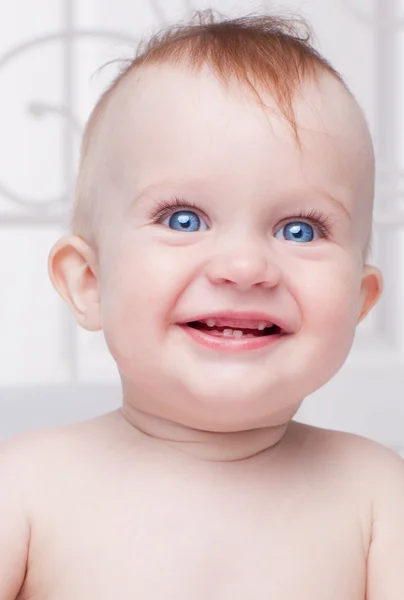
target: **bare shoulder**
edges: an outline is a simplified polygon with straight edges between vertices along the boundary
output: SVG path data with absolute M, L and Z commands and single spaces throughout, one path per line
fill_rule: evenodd
M 385 487 L 391 490 L 393 486 L 404 495 L 404 461 L 396 452 L 377 442 L 359 435 L 345 432 L 325 429 L 296 423 L 296 438 L 309 455 L 316 456 L 319 460 L 327 462 L 330 467 L 337 469 L 355 478 L 355 480 L 369 486 L 373 489 L 376 500 L 383 496 Z
M 367 554 L 366 600 L 403 600 L 404 593 L 404 461 L 397 453 L 378 443 L 357 435 L 310 427 L 298 424 L 294 438 L 298 440 L 301 447 L 307 450 L 308 461 L 315 465 L 325 463 L 329 468 L 320 470 L 324 482 L 327 472 L 336 487 L 345 489 L 347 497 L 359 508 L 358 518 L 365 524 L 364 528 Z
M 53 477 L 70 463 L 80 462 L 86 454 L 97 455 L 97 445 L 105 447 L 107 443 L 105 436 L 114 435 L 114 427 L 110 425 L 113 420 L 113 412 L 87 421 L 60 427 L 48 428 L 17 435 L 0 443 L 0 470 L 3 475 L 7 473 L 14 473 L 13 479 L 19 487 L 38 486 L 38 482 L 46 478 Z
M 331 453 L 342 458 L 351 458 L 355 461 L 369 460 L 379 462 L 392 462 L 399 465 L 404 462 L 398 454 L 384 445 L 373 440 L 360 435 L 347 432 L 322 428 L 295 422 L 293 436 L 312 450 L 321 449 L 327 453 Z

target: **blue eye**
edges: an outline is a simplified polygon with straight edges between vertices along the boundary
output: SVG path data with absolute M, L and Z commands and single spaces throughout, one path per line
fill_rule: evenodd
M 320 236 L 318 232 L 313 226 L 306 222 L 302 221 L 294 221 L 288 223 L 280 228 L 276 233 L 275 236 L 278 239 L 295 242 L 302 243 L 306 243 L 311 242 L 317 240 Z
M 194 211 L 186 210 L 181 210 L 173 213 L 168 217 L 162 221 L 162 225 L 163 224 L 176 231 L 189 232 L 205 231 L 209 228 L 203 222 L 199 216 Z

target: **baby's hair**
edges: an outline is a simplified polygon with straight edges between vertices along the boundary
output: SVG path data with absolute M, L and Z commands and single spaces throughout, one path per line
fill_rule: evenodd
M 172 25 L 156 33 L 147 41 L 139 45 L 135 58 L 129 61 L 100 98 L 90 116 L 84 132 L 72 219 L 72 231 L 80 235 L 88 234 L 95 217 L 96 207 L 89 188 L 88 158 L 98 125 L 110 98 L 120 82 L 134 71 L 144 66 L 158 64 L 183 65 L 196 72 L 206 64 L 212 69 L 225 86 L 234 81 L 243 85 L 252 92 L 260 104 L 264 106 L 259 90 L 268 90 L 298 138 L 298 133 L 293 108 L 294 95 L 302 81 L 311 76 L 315 78 L 319 71 L 326 70 L 345 85 L 341 77 L 334 69 L 312 46 L 310 28 L 302 18 L 288 18 L 266 15 L 252 15 L 231 19 L 218 17 L 210 10 L 196 12 L 189 23 Z

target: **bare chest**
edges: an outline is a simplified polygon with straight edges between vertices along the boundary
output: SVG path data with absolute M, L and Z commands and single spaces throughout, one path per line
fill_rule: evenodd
M 343 498 L 334 498 L 297 488 L 268 490 L 259 486 L 216 486 L 210 488 L 184 481 L 180 484 L 160 485 L 146 481 L 140 488 L 127 483 L 115 488 L 72 490 L 69 497 L 55 498 L 34 528 L 28 574 L 20 598 L 34 600 L 137 600 L 207 600 L 233 600 L 251 598 L 266 600 L 312 600 L 317 597 L 332 600 L 364 600 L 366 569 L 364 535 L 354 510 Z

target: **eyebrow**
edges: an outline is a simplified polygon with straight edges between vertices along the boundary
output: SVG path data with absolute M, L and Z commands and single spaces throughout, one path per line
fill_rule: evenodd
M 332 204 L 336 208 L 337 208 L 339 212 L 343 212 L 348 219 L 352 221 L 352 216 L 346 206 L 341 201 L 336 199 L 335 197 L 325 190 L 321 188 L 313 188 L 313 190 L 316 194 L 327 199 L 328 202 Z
M 176 179 L 174 180 L 163 180 L 149 185 L 140 190 L 140 191 L 133 200 L 132 204 L 136 203 L 145 196 L 159 190 L 174 188 L 181 185 L 191 188 L 196 187 L 206 187 L 206 183 L 203 179 L 197 180 L 199 179 Z M 304 190 L 304 196 L 313 191 L 317 198 L 324 198 L 336 208 L 339 212 L 343 212 L 348 219 L 352 221 L 352 215 L 343 203 L 328 192 L 321 188 L 312 188 L 308 190 Z M 302 193 L 303 190 L 296 189 L 296 193 Z
M 186 186 L 187 188 L 191 188 L 205 185 L 203 180 L 197 180 L 177 179 L 175 180 L 163 180 L 157 183 L 151 184 L 143 188 L 136 196 L 133 201 L 134 203 L 141 199 L 142 197 L 154 192 L 155 191 L 173 188 L 173 189 L 179 186 Z

